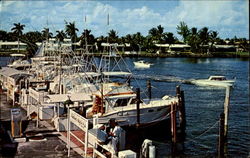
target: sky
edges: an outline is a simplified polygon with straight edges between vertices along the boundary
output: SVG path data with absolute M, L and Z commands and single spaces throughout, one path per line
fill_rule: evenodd
M 25 25 L 24 32 L 33 31 L 40 31 L 49 26 L 51 32 L 55 35 L 56 30 L 65 30 L 65 21 L 70 22 L 75 21 L 76 26 L 79 30 L 78 36 L 82 32 L 84 28 L 90 29 L 94 36 L 106 35 L 109 30 L 113 29 L 117 31 L 119 36 L 140 32 L 144 35 L 148 35 L 148 30 L 159 25 L 164 26 L 164 32 L 172 32 L 176 37 L 181 38 L 177 33 L 176 27 L 183 20 L 188 26 L 189 28 L 196 27 L 200 29 L 203 27 L 207 27 L 211 30 L 219 32 L 219 37 L 224 39 L 236 37 L 249 39 L 249 0 L 158 0 L 154 1 L 144 0 L 124 0 L 126 1 L 112 0 L 107 1 L 101 0 L 90 0 L 74 1 L 66 0 L 62 1 L 58 0 L 50 1 L 40 1 L 36 0 L 22 1 L 2 0 L 0 3 L 0 30 L 10 31 L 13 26 L 13 23 L 20 23 Z M 109 13 L 109 25 L 107 25 L 107 16 Z

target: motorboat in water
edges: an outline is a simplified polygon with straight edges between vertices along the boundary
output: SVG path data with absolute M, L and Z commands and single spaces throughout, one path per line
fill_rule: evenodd
M 207 79 L 202 79 L 192 80 L 191 83 L 202 86 L 211 86 L 224 87 L 233 86 L 233 85 L 235 81 L 235 79 L 231 80 L 227 80 L 225 76 L 211 76 Z
M 150 68 L 150 66 L 154 64 L 150 63 L 149 63 L 142 60 L 138 61 L 133 62 L 136 68 L 137 67 L 146 68 Z

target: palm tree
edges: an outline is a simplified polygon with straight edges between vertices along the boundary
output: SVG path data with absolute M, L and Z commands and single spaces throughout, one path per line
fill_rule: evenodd
M 85 42 L 86 51 L 87 49 L 87 44 L 89 43 L 90 44 L 94 44 L 95 42 L 95 38 L 93 34 L 91 34 L 91 30 L 85 29 L 84 30 L 82 33 L 81 38 L 80 36 L 81 42 L 81 46 L 83 46 Z
M 3 30 L 0 30 L 0 40 L 5 41 L 7 40 L 7 32 Z
M 138 48 L 138 53 L 142 52 L 141 51 L 141 49 L 144 43 L 144 37 L 140 34 L 142 33 L 138 32 L 137 33 L 133 35 L 135 44 L 137 45 L 139 49 Z
M 211 44 L 210 48 L 213 49 L 214 42 L 215 43 L 218 39 L 218 32 L 216 31 L 211 31 L 209 34 L 209 39 L 211 42 Z
M 101 43 L 102 43 L 106 42 L 106 38 L 103 36 L 98 37 L 96 38 L 97 44 L 97 49 L 99 52 L 103 52 L 104 50 L 102 46 L 101 47 Z
M 28 53 L 28 56 L 32 56 L 36 51 L 38 47 L 37 48 L 36 42 L 42 42 L 43 39 L 42 34 L 41 32 L 36 31 L 34 32 L 28 32 L 23 35 L 24 37 L 24 41 L 27 45 L 27 49 L 26 49 Z
M 14 23 L 14 27 L 11 29 L 13 32 L 13 33 L 17 34 L 18 40 L 18 52 L 19 54 L 19 49 L 20 45 L 19 47 L 20 43 L 20 39 L 19 38 L 21 37 L 23 29 L 24 29 L 25 25 L 23 25 L 19 23 Z
M 130 34 L 128 34 L 123 38 L 125 38 L 125 42 L 130 44 L 130 48 L 131 47 L 133 51 L 135 51 L 137 46 L 134 39 L 135 36 Z
M 117 36 L 118 32 L 112 29 L 111 29 L 109 33 L 108 34 L 108 42 L 110 43 L 114 43 L 118 42 L 118 34 Z
M 75 22 L 71 22 L 73 23 L 69 22 L 69 24 L 67 21 L 66 23 L 65 30 L 66 34 L 70 37 L 73 42 L 76 42 L 77 36 L 77 31 L 79 31 L 77 27 L 76 29 Z
M 170 49 L 170 45 L 175 43 L 175 38 L 173 34 L 174 33 L 168 32 L 167 32 L 163 34 L 164 43 L 170 44 L 169 45 L 169 51 Z M 161 50 L 161 51 L 165 52 L 165 49 Z
M 201 45 L 203 51 L 204 49 L 204 45 L 207 45 L 209 41 L 209 32 L 207 27 L 203 27 L 200 31 L 199 29 L 199 37 L 201 41 Z
M 152 42 L 161 43 L 165 40 L 163 40 L 164 33 L 163 35 L 164 31 L 164 27 L 163 27 L 160 25 L 155 28 L 150 29 L 149 31 L 149 35 L 152 40 Z
M 174 44 L 175 40 L 175 38 L 173 34 L 174 33 L 168 32 L 166 33 L 164 33 L 164 41 L 167 43 L 171 45 L 172 44 Z
M 53 35 L 53 33 L 49 32 L 49 28 L 44 28 L 42 31 L 42 35 L 43 39 L 48 41 L 50 37 L 51 39 Z
M 190 32 L 186 23 L 182 21 L 181 20 L 180 25 L 177 25 L 177 33 L 183 37 L 183 40 L 185 44 L 187 41 L 187 37 L 189 36 Z
M 57 33 L 56 36 L 55 36 L 58 41 L 61 42 L 65 39 L 63 38 L 66 38 L 66 35 L 64 31 L 62 30 L 57 30 L 56 33 Z
M 187 42 L 191 47 L 191 51 L 193 52 L 197 52 L 199 49 L 200 45 L 200 41 L 201 41 L 199 37 L 197 32 L 197 28 L 193 27 L 193 29 L 192 27 L 189 35 L 187 38 Z

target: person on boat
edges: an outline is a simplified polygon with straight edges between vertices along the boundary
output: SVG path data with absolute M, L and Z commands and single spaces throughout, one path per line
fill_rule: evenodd
M 107 131 L 108 137 L 109 135 L 108 139 L 110 140 L 108 144 L 115 154 L 117 154 L 119 150 L 119 141 L 121 137 L 122 129 L 120 126 L 119 127 L 117 121 L 113 118 L 109 120 L 109 131 Z
M 18 103 L 19 101 L 19 96 L 20 90 L 19 85 L 17 85 L 14 90 L 14 103 Z

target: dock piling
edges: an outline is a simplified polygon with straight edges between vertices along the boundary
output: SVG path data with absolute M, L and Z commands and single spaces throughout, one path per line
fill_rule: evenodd
M 185 136 L 186 134 L 185 135 L 186 124 L 186 120 L 185 105 L 184 91 L 181 90 L 180 86 L 176 86 L 176 95 L 178 98 L 178 108 L 180 125 L 181 137 L 184 141 L 185 137 Z
M 225 128 L 224 133 L 225 139 L 227 137 L 228 127 L 228 119 L 229 111 L 230 97 L 230 91 L 231 87 L 229 85 L 226 89 L 225 101 L 224 106 L 224 112 L 225 118 L 224 127 L 225 125 L 224 130 Z
M 152 95 L 151 88 L 152 90 L 151 85 L 151 81 L 149 80 L 147 80 L 147 87 L 148 93 L 148 97 L 150 100 Z
M 181 91 L 180 94 L 180 100 L 181 102 L 179 104 L 179 114 L 180 126 L 182 138 L 186 137 L 185 136 L 186 122 L 186 117 L 185 104 L 184 91 Z
M 181 92 L 179 84 L 177 87 L 176 85 L 176 94 L 178 98 L 178 94 L 179 96 Z
M 140 88 L 137 88 L 136 91 L 136 95 L 137 103 L 136 101 L 137 111 L 137 126 L 141 125 L 140 124 L 140 101 L 141 103 L 140 98 Z
M 223 128 L 225 128 L 224 124 L 225 120 L 225 115 L 226 114 L 222 113 L 220 115 L 220 121 L 219 134 L 219 138 L 218 153 L 218 157 L 224 157 L 224 151 L 225 139 L 225 134 L 224 136 L 225 129 Z
M 172 102 L 171 105 L 171 133 L 172 139 L 171 137 L 172 147 L 172 153 L 174 154 L 176 150 L 177 137 L 176 122 L 176 106 L 177 104 Z

